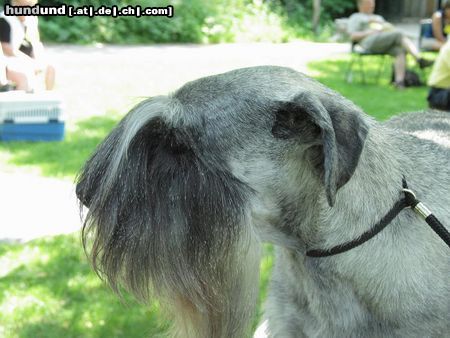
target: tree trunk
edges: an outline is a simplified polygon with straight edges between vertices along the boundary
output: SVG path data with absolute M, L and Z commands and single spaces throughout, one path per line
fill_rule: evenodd
M 319 26 L 321 10 L 321 0 L 313 0 L 313 12 L 312 25 L 313 31 L 315 35 L 318 35 L 319 31 Z

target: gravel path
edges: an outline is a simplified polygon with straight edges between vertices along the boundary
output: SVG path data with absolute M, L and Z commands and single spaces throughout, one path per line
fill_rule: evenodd
M 187 45 L 127 46 L 86 47 L 82 46 L 52 46 L 47 48 L 49 56 L 53 59 L 58 71 L 57 89 L 65 99 L 69 119 L 77 119 L 104 113 L 111 109 L 124 113 L 132 104 L 144 97 L 165 94 L 176 89 L 188 81 L 204 76 L 224 72 L 237 68 L 261 65 L 277 65 L 290 67 L 305 72 L 307 62 L 350 51 L 348 44 L 299 42 L 282 44 L 259 43 L 247 44 Z

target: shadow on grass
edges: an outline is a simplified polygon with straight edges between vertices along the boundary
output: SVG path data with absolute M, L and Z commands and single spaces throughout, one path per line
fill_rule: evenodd
M 81 121 L 76 124 L 74 129 L 67 132 L 64 140 L 60 142 L 0 142 L 0 152 L 4 152 L 8 155 L 10 164 L 17 165 L 24 165 L 38 167 L 44 176 L 67 177 L 73 178 L 80 169 L 90 154 L 104 137 L 109 133 L 118 122 L 120 117 L 113 115 L 109 116 L 94 117 Z
M 379 57 L 364 57 L 364 64 L 366 79 L 366 84 L 361 83 L 361 76 L 358 65 L 355 62 L 352 83 L 346 82 L 346 74 L 351 56 L 346 56 L 335 59 L 308 63 L 308 67 L 312 76 L 327 86 L 335 90 L 355 103 L 362 108 L 365 112 L 379 120 L 383 120 L 402 112 L 425 110 L 427 106 L 426 96 L 428 91 L 426 86 L 421 87 L 407 88 L 404 90 L 397 90 L 390 83 L 392 69 L 391 66 L 391 60 L 387 60 L 378 83 L 375 81 L 380 60 Z M 425 81 L 430 70 L 423 72 L 414 68 L 419 74 L 422 80 Z
M 157 302 L 148 307 L 138 304 L 128 295 L 124 295 L 125 300 L 121 302 L 112 292 L 92 271 L 88 264 L 80 243 L 80 233 L 69 235 L 62 235 L 51 238 L 37 240 L 24 244 L 0 244 L 0 336 L 7 338 L 27 338 L 44 337 L 49 338 L 72 337 L 94 338 L 101 337 L 164 337 L 170 323 L 164 320 Z M 257 315 L 253 324 L 255 328 L 261 316 L 261 304 L 266 296 L 267 285 L 272 264 L 272 246 L 265 245 L 263 258 L 261 264 L 261 289 Z
M 58 236 L 50 239 L 37 240 L 27 244 L 1 244 L 0 248 L 8 250 L 1 250 L 0 261 L 7 266 L 13 262 L 10 271 L 4 271 L 0 278 L 0 332 L 6 337 L 110 337 L 153 337 L 163 334 L 168 325 L 160 319 L 158 304 L 147 307 L 137 304 L 125 295 L 125 303 L 121 302 L 99 279 L 91 270 L 82 251 L 78 234 Z

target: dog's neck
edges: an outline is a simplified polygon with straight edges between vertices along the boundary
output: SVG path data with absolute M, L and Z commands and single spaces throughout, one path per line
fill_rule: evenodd
M 402 178 L 407 172 L 408 163 L 403 163 L 396 159 L 405 157 L 398 154 L 399 150 L 395 143 L 400 139 L 396 137 L 390 137 L 390 131 L 380 126 L 376 125 L 367 138 L 358 166 L 349 182 L 339 190 L 336 196 L 336 204 L 330 208 L 324 199 L 321 202 L 320 214 L 312 238 L 313 246 L 320 245 L 320 249 L 329 248 L 357 238 L 380 221 L 393 206 L 402 196 Z M 385 166 L 389 162 L 389 167 Z
M 318 178 L 311 170 L 305 167 L 301 172 L 296 172 L 296 177 L 292 181 L 283 191 L 282 198 L 278 196 L 276 204 L 272 197 L 279 195 L 277 187 L 272 187 L 253 203 L 252 217 L 258 230 L 261 241 L 275 244 L 302 254 L 311 249 L 328 249 L 335 246 L 355 239 L 379 222 L 402 196 L 402 176 L 408 174 L 408 163 L 396 159 L 405 157 L 398 154 L 399 150 L 395 142 L 399 142 L 398 137 L 379 125 L 374 125 L 368 136 L 357 167 L 351 179 L 337 192 L 336 201 L 333 207 L 329 206 L 325 195 Z M 301 182 L 300 187 L 294 182 Z M 384 163 L 390 163 L 389 168 Z

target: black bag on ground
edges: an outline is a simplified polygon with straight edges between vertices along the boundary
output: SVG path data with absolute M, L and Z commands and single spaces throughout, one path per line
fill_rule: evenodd
M 415 87 L 424 86 L 424 84 L 421 80 L 419 76 L 415 71 L 408 69 L 406 69 L 404 84 L 405 87 Z M 391 78 L 391 83 L 395 83 L 395 72 L 393 68 Z

